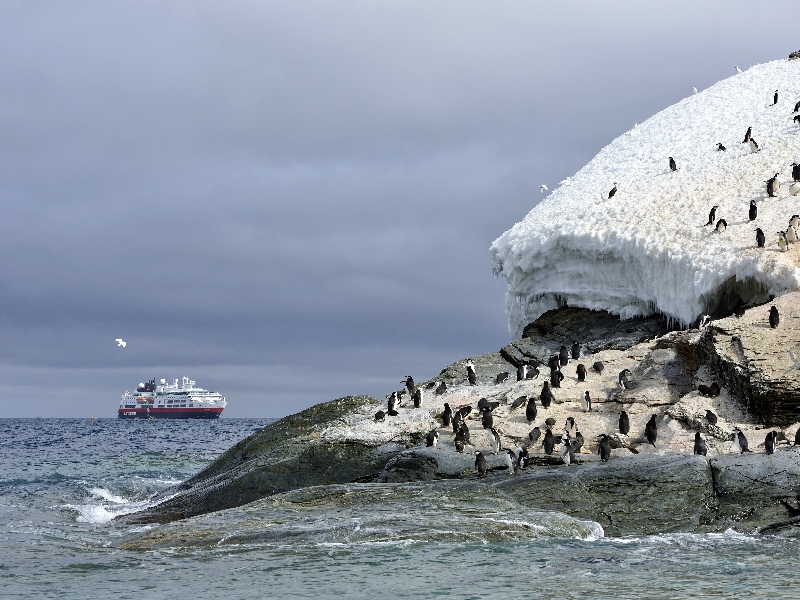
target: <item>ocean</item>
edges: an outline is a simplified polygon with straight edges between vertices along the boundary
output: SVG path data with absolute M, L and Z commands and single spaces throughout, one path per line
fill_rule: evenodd
M 128 526 L 113 522 L 113 517 L 145 507 L 153 494 L 194 474 L 237 441 L 267 424 L 271 420 L 223 418 L 215 421 L 181 420 L 122 421 L 115 419 L 0 419 L 0 598 L 331 598 L 556 598 L 797 598 L 798 594 L 797 539 L 747 535 L 729 531 L 717 534 L 672 534 L 606 539 L 598 525 L 553 513 L 502 514 L 502 509 L 481 509 L 481 499 L 474 499 L 476 510 L 453 514 L 445 498 L 429 499 L 424 507 L 412 501 L 368 502 L 356 507 L 322 509 L 313 515 L 283 515 L 281 534 L 234 543 L 196 544 L 142 551 L 121 549 L 123 541 L 159 526 Z M 363 493 L 369 484 L 352 487 Z

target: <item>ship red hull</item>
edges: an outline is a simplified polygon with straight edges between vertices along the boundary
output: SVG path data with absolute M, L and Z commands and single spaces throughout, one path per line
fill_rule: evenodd
M 118 418 L 123 419 L 146 419 L 150 418 L 161 419 L 218 419 L 225 408 L 201 408 L 150 408 L 148 413 L 147 408 L 118 409 Z

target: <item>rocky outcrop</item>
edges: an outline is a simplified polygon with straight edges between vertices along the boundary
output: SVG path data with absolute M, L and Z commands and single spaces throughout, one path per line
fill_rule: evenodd
M 791 293 L 778 298 L 772 303 L 747 310 L 742 317 L 730 317 L 715 321 L 705 329 L 702 344 L 709 357 L 709 366 L 732 393 L 743 401 L 749 410 L 768 426 L 784 426 L 800 420 L 800 310 L 798 306 L 800 293 Z M 780 313 L 780 325 L 774 329 L 770 328 L 768 319 L 770 308 L 774 304 Z
M 605 350 L 626 350 L 642 342 L 661 336 L 669 331 L 667 321 L 659 315 L 643 318 L 637 318 L 621 321 L 618 315 L 612 315 L 607 312 L 566 306 L 546 312 L 524 329 L 522 338 L 502 348 L 499 354 L 513 365 L 527 364 L 532 359 L 546 364 L 548 357 L 559 352 L 561 345 L 571 347 L 572 341 L 578 341 L 585 356 Z

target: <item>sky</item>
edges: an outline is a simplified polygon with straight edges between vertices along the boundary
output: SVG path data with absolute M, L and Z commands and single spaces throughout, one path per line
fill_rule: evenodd
M 115 417 L 120 394 L 145 380 L 188 376 L 229 399 L 223 418 L 279 417 L 336 397 L 364 393 L 383 398 L 409 373 L 422 382 L 456 360 L 499 349 L 510 341 L 505 312 L 505 281 L 492 275 L 489 245 L 541 200 L 540 184 L 554 188 L 635 123 L 749 65 L 780 59 L 799 49 L 796 0 L 780 2 L 414 2 L 251 2 L 239 1 L 39 2 L 0 2 L 0 417 Z

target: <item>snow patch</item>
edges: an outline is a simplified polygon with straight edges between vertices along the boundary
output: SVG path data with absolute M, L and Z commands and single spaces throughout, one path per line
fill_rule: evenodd
M 800 162 L 800 126 L 792 120 L 794 104 L 800 99 L 800 61 L 781 60 L 752 67 L 666 109 L 636 127 L 635 134 L 618 137 L 577 173 L 492 244 L 493 271 L 508 280 L 507 309 L 511 337 L 519 339 L 525 326 L 548 310 L 564 305 L 607 311 L 624 319 L 660 313 L 686 326 L 705 313 L 723 311 L 740 302 L 759 302 L 800 288 L 797 246 L 784 253 L 777 248 L 777 231 L 786 231 L 790 216 L 800 213 L 800 197 L 790 195 L 791 163 Z M 715 218 L 727 220 L 727 229 L 721 234 L 705 224 L 713 205 L 718 205 Z M 779 172 L 780 188 L 775 198 L 767 198 L 765 181 Z M 754 154 L 743 140 L 749 126 L 761 150 Z M 756 247 L 755 227 L 761 227 L 767 239 L 766 248 Z M 758 219 L 749 222 L 748 211 L 751 199 L 758 204 Z M 667 160 L 673 156 L 679 169 L 672 173 Z M 779 103 L 772 106 L 772 93 L 780 89 Z M 608 193 L 617 184 L 618 192 L 609 200 Z M 728 150 L 716 150 L 719 142 Z

